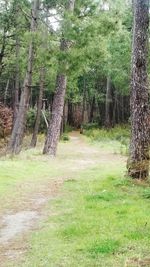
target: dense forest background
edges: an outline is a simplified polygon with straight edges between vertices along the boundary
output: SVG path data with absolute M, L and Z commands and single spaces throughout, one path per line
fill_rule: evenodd
M 48 121 L 51 112 L 55 89 L 56 79 L 59 70 L 62 68 L 65 72 L 67 76 L 67 87 L 63 117 L 62 129 L 67 125 L 78 128 L 85 124 L 90 123 L 100 126 L 104 126 L 108 128 L 120 123 L 125 123 L 129 121 L 129 100 L 131 53 L 132 15 L 131 1 L 112 0 L 104 1 L 77 0 L 75 4 L 74 12 L 70 14 L 66 7 L 66 1 L 37 1 L 36 22 L 35 28 L 31 30 L 31 24 L 34 8 L 30 1 L 24 0 L 15 1 L 17 0 L 4 1 L 0 0 L 0 7 L 1 12 L 0 21 L 0 102 L 14 111 L 13 116 L 13 122 L 17 115 L 20 99 L 25 77 L 29 62 L 31 59 L 32 68 L 30 69 L 29 86 L 30 92 L 27 115 L 27 123 L 26 130 L 33 130 L 37 113 L 37 109 L 42 109 L 40 131 L 46 129 L 46 117 Z M 62 37 L 69 42 L 69 49 L 65 50 L 60 50 L 60 41 Z M 32 42 L 33 48 L 33 54 L 29 60 L 29 48 Z
M 150 266 L 149 248 L 150 244 L 150 181 L 149 177 L 150 169 L 150 131 L 149 79 L 150 72 L 149 65 L 149 30 L 150 0 L 145 0 L 0 0 L 0 204 L 0 262 L 3 266 L 24 267 L 34 266 L 43 267 L 58 266 L 71 267 L 95 267 Z

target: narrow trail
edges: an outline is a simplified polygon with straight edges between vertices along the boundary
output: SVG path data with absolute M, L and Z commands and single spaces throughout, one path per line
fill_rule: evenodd
M 72 132 L 70 135 L 70 140 L 67 144 L 60 143 L 58 151 L 58 155 L 57 159 L 52 159 L 60 170 L 66 163 L 67 168 L 64 172 L 62 168 L 62 174 L 55 177 L 49 180 L 42 180 L 35 185 L 34 181 L 30 182 L 22 182 L 13 189 L 16 193 L 16 199 L 11 196 L 9 200 L 3 200 L 7 202 L 6 208 L 0 211 L 0 258 L 1 266 L 7 266 L 6 264 L 8 260 L 17 260 L 28 248 L 27 240 L 33 230 L 39 229 L 40 223 L 46 219 L 50 213 L 46 208 L 47 203 L 61 193 L 61 187 L 66 179 L 70 179 L 81 172 L 79 171 L 101 164 L 108 162 L 112 164 L 117 164 L 118 161 L 124 162 L 126 158 L 114 154 L 91 145 L 87 143 L 81 135 L 77 132 Z M 44 160 L 47 160 L 47 165 L 50 159 L 43 156 Z

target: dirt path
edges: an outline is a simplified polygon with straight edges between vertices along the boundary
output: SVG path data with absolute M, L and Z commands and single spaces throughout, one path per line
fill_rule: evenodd
M 79 173 L 80 171 L 103 162 L 110 162 L 115 164 L 119 161 L 125 161 L 125 158 L 114 154 L 104 150 L 102 151 L 84 141 L 84 138 L 77 132 L 73 132 L 70 136 L 70 142 L 64 144 L 60 144 L 58 154 L 57 160 L 58 168 L 60 168 L 65 161 L 67 167 L 67 171 L 61 176 L 55 177 L 49 181 L 50 180 L 44 180 L 37 184 L 34 184 L 34 182 L 29 183 L 23 182 L 23 184 L 16 186 L 15 190 L 18 194 L 17 200 L 10 197 L 8 201 L 8 207 L 1 212 L 0 217 L 0 258 L 1 266 L 7 266 L 6 264 L 8 260 L 17 260 L 26 251 L 28 246 L 27 241 L 30 232 L 40 227 L 40 222 L 44 220 L 48 215 L 49 211 L 45 208 L 47 203 L 59 193 L 61 193 L 61 187 L 63 183 L 66 179 L 70 179 L 75 173 Z M 26 186 L 30 190 L 23 191 Z M 19 198 L 19 204 L 17 203 Z

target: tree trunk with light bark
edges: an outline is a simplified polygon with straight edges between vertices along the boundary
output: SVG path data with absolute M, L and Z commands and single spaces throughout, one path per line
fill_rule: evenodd
M 67 62 L 66 64 L 62 61 L 63 62 L 59 62 L 60 68 L 60 70 L 57 75 L 56 82 L 56 91 L 54 97 L 51 116 L 46 139 L 43 151 L 43 154 L 48 154 L 52 156 L 56 156 L 57 147 L 60 135 L 61 125 L 62 120 L 63 116 L 63 112 L 65 97 L 67 81 L 67 76 L 65 72 Z M 63 38 L 61 40 L 60 49 L 63 53 L 69 49 L 70 43 L 69 41 Z M 67 12 L 73 13 L 74 9 L 75 0 L 69 0 L 66 9 Z
M 132 55 L 132 68 L 131 91 L 131 98 L 130 102 L 131 110 L 131 134 L 130 151 L 130 155 L 128 161 L 128 175 L 133 178 L 140 179 L 144 179 L 148 178 L 149 172 L 149 116 L 148 93 L 148 79 L 147 70 L 148 48 L 148 39 L 149 17 L 149 0 L 135 0 L 133 4 L 134 4 L 134 19 Z

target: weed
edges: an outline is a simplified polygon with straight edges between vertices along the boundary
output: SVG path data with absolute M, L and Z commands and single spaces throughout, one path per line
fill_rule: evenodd
M 61 140 L 64 141 L 69 141 L 70 139 L 68 134 L 66 133 L 65 133 L 61 136 Z
M 150 189 L 148 188 L 144 190 L 143 195 L 142 193 L 143 198 L 148 199 L 150 199 Z
M 95 241 L 90 247 L 88 250 L 88 251 L 91 255 L 95 257 L 96 256 L 99 254 L 107 254 L 114 253 L 119 247 L 119 243 L 120 245 L 119 241 L 111 239 L 107 239 L 105 240 Z

